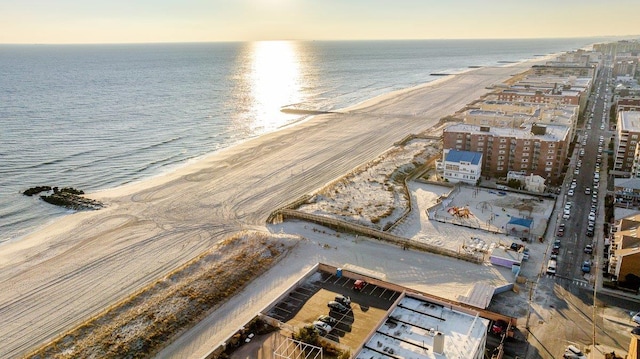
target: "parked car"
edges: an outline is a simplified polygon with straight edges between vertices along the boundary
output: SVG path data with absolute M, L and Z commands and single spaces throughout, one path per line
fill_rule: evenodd
M 502 320 L 496 320 L 498 321 L 494 321 L 491 328 L 491 332 L 499 335 L 506 331 L 508 324 L 506 321 Z
M 363 280 L 357 280 L 354 282 L 353 289 L 353 290 L 358 291 L 362 290 L 366 285 L 367 283 Z
M 322 321 L 315 321 L 312 323 L 314 327 L 315 328 L 319 331 L 321 335 L 325 335 L 329 333 L 332 329 L 332 327 L 328 324 Z
M 585 253 L 588 254 L 592 254 L 593 252 L 593 246 L 591 244 L 587 244 L 584 250 Z
M 635 313 L 632 317 L 632 319 L 635 323 L 640 324 L 640 312 Z
M 564 223 L 559 225 L 556 234 L 556 236 L 561 237 L 565 236 L 564 235 L 565 228 L 565 224 Z
M 584 261 L 581 268 L 583 273 L 590 273 L 591 267 L 591 262 L 587 260 L 588 261 Z
M 340 303 L 336 301 L 331 301 L 327 304 L 330 309 L 330 310 L 334 310 L 341 313 L 345 313 L 349 311 L 349 308 Z
M 349 296 L 337 295 L 335 297 L 335 301 L 336 301 L 342 304 L 347 307 L 349 307 L 351 303 L 351 300 Z
M 570 345 L 565 349 L 565 353 L 563 354 L 563 358 L 568 359 L 587 359 L 587 356 L 581 352 L 578 348 L 572 345 Z
M 320 315 L 317 320 L 318 321 L 320 321 L 326 323 L 332 327 L 335 327 L 336 323 L 337 325 L 337 320 L 334 318 L 328 315 Z
M 529 248 L 524 248 L 523 253 L 522 251 L 523 255 L 522 260 L 528 260 L 530 255 L 530 253 Z

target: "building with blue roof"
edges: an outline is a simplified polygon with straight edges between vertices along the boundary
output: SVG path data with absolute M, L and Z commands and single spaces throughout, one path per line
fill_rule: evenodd
M 462 182 L 474 185 L 477 183 L 481 176 L 482 158 L 482 153 L 478 152 L 463 151 L 452 149 L 445 149 L 443 153 L 444 175 L 445 180 L 454 183 Z

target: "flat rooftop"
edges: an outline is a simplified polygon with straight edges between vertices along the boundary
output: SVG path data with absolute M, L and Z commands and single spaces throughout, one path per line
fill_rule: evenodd
M 636 132 L 640 132 L 640 112 L 636 111 L 620 111 L 619 114 L 621 126 L 621 130 L 623 131 Z
M 406 296 L 398 304 L 389 315 L 386 321 L 377 328 L 375 333 L 366 343 L 356 357 L 361 359 L 378 358 L 390 358 L 386 353 L 398 358 L 462 358 L 475 357 L 478 351 L 484 351 L 484 343 L 490 320 L 457 311 L 453 309 L 418 298 Z M 437 332 L 444 334 L 444 350 L 442 355 L 434 353 L 434 338 Z
M 567 137 L 570 130 L 568 126 L 561 125 L 545 124 L 546 128 L 546 135 L 534 135 L 531 131 L 531 124 L 528 124 L 519 128 L 510 128 L 490 127 L 489 131 L 481 131 L 479 125 L 461 124 L 456 124 L 445 128 L 444 132 L 462 132 L 466 133 L 490 135 L 502 137 L 510 137 L 526 139 L 537 139 L 549 141 L 562 141 Z

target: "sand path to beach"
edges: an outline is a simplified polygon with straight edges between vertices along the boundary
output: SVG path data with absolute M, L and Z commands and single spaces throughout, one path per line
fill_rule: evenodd
M 3 324 L 0 328 L 0 358 L 20 356 L 162 276 L 204 251 L 229 234 L 245 228 L 263 229 L 266 218 L 272 210 L 316 189 L 348 172 L 357 166 L 373 159 L 407 134 L 423 131 L 487 91 L 485 87 L 503 80 L 532 66 L 530 62 L 506 67 L 483 68 L 441 79 L 429 85 L 392 94 L 361 105 L 341 114 L 322 115 L 282 130 L 253 139 L 221 151 L 169 174 L 111 190 L 95 193 L 91 196 L 109 204 L 105 210 L 78 213 L 63 218 L 48 227 L 14 243 L 0 246 L 0 316 Z

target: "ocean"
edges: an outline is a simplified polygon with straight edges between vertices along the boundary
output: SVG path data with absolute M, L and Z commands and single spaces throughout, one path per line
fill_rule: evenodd
M 92 45 L 0 45 L 0 243 L 20 238 L 70 211 L 21 194 L 27 188 L 40 185 L 78 188 L 90 192 L 117 186 L 164 173 L 214 151 L 300 121 L 304 117 L 280 112 L 283 106 L 312 110 L 330 110 L 347 107 L 379 95 L 429 82 L 438 78 L 431 74 L 459 72 L 471 66 L 491 66 L 584 47 L 601 40 L 593 38 L 566 39 L 381 41 L 214 43 Z

